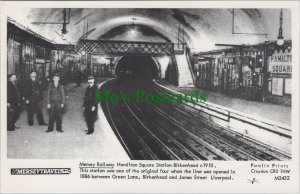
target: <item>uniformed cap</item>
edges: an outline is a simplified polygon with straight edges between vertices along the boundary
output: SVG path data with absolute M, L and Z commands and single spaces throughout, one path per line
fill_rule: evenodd
M 90 76 L 89 75 L 88 80 L 94 79 L 94 76 Z
M 59 75 L 60 74 L 56 73 L 52 76 L 55 77 L 59 77 Z

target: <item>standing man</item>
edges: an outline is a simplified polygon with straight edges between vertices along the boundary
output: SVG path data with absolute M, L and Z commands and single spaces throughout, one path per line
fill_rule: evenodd
M 65 100 L 65 94 L 63 86 L 60 84 L 59 83 L 59 79 L 60 79 L 58 74 L 54 74 L 53 79 L 53 83 L 49 85 L 48 89 L 47 100 L 47 107 L 49 110 L 49 123 L 48 130 L 45 132 L 52 132 L 54 127 L 54 123 L 56 122 L 56 130 L 60 132 L 63 132 L 62 127 L 62 109 L 64 108 Z
M 33 115 L 36 114 L 37 116 L 38 122 L 40 126 L 45 126 L 47 125 L 44 121 L 43 115 L 41 107 L 42 107 L 41 103 L 42 99 L 42 88 L 41 83 L 40 85 L 36 79 L 36 77 L 37 75 L 35 71 L 32 71 L 30 74 L 30 80 L 26 84 L 24 90 L 24 95 L 25 103 L 27 104 L 28 116 L 28 122 L 29 126 L 33 126 L 34 122 L 33 119 Z
M 16 83 L 17 79 L 15 74 L 11 74 L 8 76 L 7 89 L 7 130 L 10 131 L 15 131 L 13 130 L 20 128 L 15 126 L 16 121 L 18 120 L 20 108 L 20 97 Z
M 91 77 L 88 77 L 88 81 L 89 85 L 86 89 L 83 107 L 84 109 L 84 114 L 87 125 L 88 130 L 86 134 L 88 135 L 93 133 L 94 131 L 94 123 L 96 120 L 98 108 L 98 102 L 96 98 L 96 93 L 98 89 L 95 85 L 94 82 L 95 81 L 93 76 L 89 76 Z

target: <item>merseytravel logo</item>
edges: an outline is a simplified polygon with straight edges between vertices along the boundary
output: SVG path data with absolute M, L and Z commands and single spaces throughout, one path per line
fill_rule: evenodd
M 66 175 L 71 173 L 71 169 L 69 168 L 11 168 L 11 175 Z

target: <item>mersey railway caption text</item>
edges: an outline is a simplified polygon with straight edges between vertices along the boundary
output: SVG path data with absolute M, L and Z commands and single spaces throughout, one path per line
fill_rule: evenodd
M 83 162 L 79 164 L 80 168 L 80 178 L 91 179 L 89 178 L 96 179 L 180 179 L 184 179 L 205 180 L 209 179 L 214 180 L 233 180 L 233 176 L 236 172 L 228 169 L 224 170 L 216 170 L 213 163 L 204 163 L 200 164 L 186 163 L 188 164 L 180 163 L 170 163 L 172 164 L 164 163 L 147 164 L 145 163 L 117 163 L 115 164 L 102 162 L 92 163 L 83 163 Z M 105 175 L 100 175 L 96 173 L 108 173 Z M 102 169 L 104 167 L 107 169 Z M 181 168 L 186 167 L 183 169 Z M 116 167 L 116 169 L 113 168 Z
M 119 162 L 115 164 L 113 163 L 107 163 L 103 162 L 91 163 L 80 162 L 79 165 L 81 167 L 112 167 L 110 168 L 117 167 L 136 167 L 140 168 L 163 167 L 161 168 L 168 167 L 194 167 L 199 168 L 197 167 L 204 168 L 210 168 L 214 167 L 214 164 L 212 163 L 200 163 L 202 164 L 196 163 L 186 163 L 188 164 L 180 163 L 171 163 L 173 164 L 167 163 L 155 163 L 157 164 L 149 163 L 150 164 L 144 163 L 133 163 L 129 162 L 125 163 L 121 163 Z

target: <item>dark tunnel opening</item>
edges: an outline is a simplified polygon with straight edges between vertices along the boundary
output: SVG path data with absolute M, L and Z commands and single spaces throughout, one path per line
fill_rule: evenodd
M 153 58 L 149 56 L 123 56 L 119 61 L 116 67 L 115 72 L 118 78 L 129 78 L 137 80 L 141 80 L 148 81 L 159 78 L 159 70 L 158 66 Z

